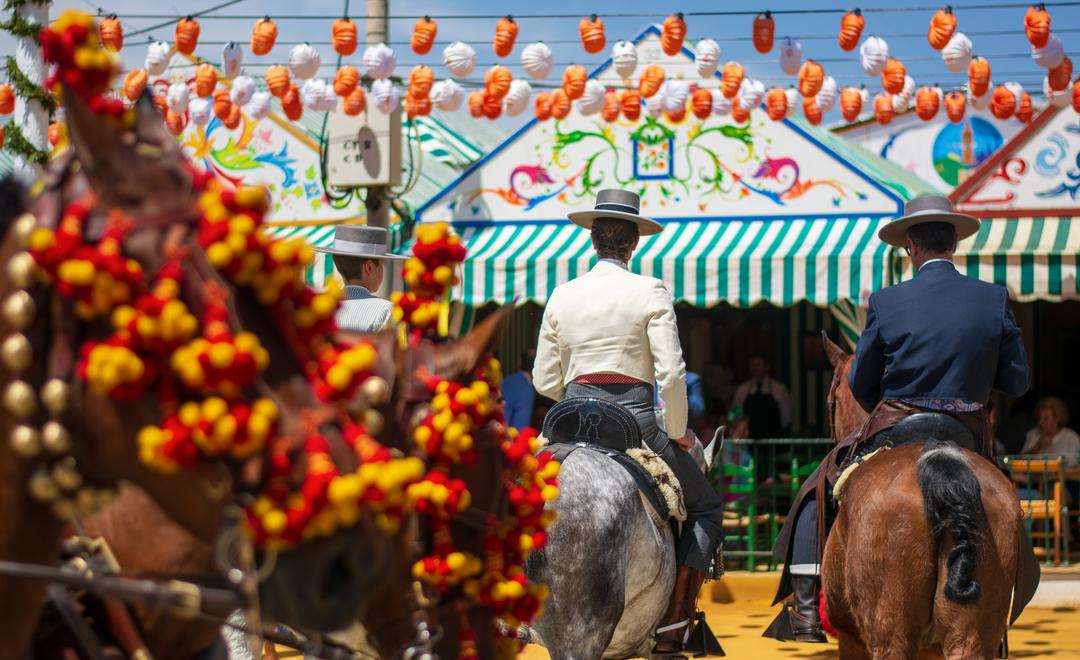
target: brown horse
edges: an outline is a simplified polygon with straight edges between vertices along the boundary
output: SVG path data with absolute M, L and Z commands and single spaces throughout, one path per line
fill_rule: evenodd
M 821 574 L 828 618 L 839 634 L 841 659 L 941 658 L 994 658 L 1009 622 L 1013 587 L 1022 550 L 1022 516 L 1012 484 L 992 463 L 967 450 L 945 445 L 914 443 L 883 451 L 854 470 L 842 488 L 839 512 L 826 543 Z M 834 439 L 842 439 L 866 419 L 846 384 L 852 358 L 826 339 L 826 349 L 837 374 L 829 395 L 830 417 Z M 1013 607 L 1013 621 L 1030 596 L 1017 593 L 1020 608 Z
M 11 395 L 5 402 L 7 410 L 0 423 L 0 560 L 51 565 L 57 556 L 63 526 L 43 488 L 33 497 L 28 489 L 32 478 L 43 470 L 45 455 L 15 450 L 9 440 L 17 432 L 16 405 L 21 418 L 39 426 L 49 418 L 33 404 L 48 380 L 70 394 L 51 398 L 50 411 L 63 406 L 61 420 L 71 439 L 63 443 L 86 485 L 94 488 L 76 513 L 85 514 L 96 496 L 123 481 L 138 485 L 171 518 L 207 544 L 217 537 L 234 494 L 257 483 L 263 472 L 258 458 L 245 464 L 205 461 L 196 468 L 164 475 L 145 466 L 138 456 L 136 434 L 142 427 L 160 422 L 162 414 L 152 396 L 122 404 L 92 391 L 72 376 L 72 367 L 81 341 L 106 337 L 110 323 L 77 321 L 68 302 L 51 286 L 32 283 L 24 251 L 28 231 L 35 225 L 54 227 L 65 204 L 92 194 L 99 204 L 86 225 L 89 236 L 100 236 L 108 210 L 121 210 L 133 224 L 124 241 L 123 252 L 140 263 L 144 272 L 155 274 L 169 254 L 186 253 L 183 300 L 195 314 L 203 309 L 211 286 L 232 296 L 238 327 L 258 335 L 273 359 L 256 388 L 276 401 L 284 434 L 298 431 L 304 410 L 316 408 L 316 399 L 286 343 L 285 331 L 254 297 L 232 289 L 213 269 L 191 265 L 208 263 L 193 237 L 195 215 L 192 180 L 175 139 L 167 133 L 148 96 L 138 102 L 133 130 L 122 130 L 89 110 L 81 99 L 65 90 L 65 107 L 73 151 L 51 165 L 36 196 L 27 207 L 30 214 L 14 221 L 19 206 L 5 205 L 0 260 L 8 266 L 0 276 L 0 298 L 5 301 L 0 337 L 26 336 L 34 359 L 25 369 L 16 369 L 8 359 L 0 368 L 0 382 Z M 280 619 L 312 629 L 331 629 L 355 617 L 390 555 L 389 539 L 374 532 L 374 523 L 364 518 L 358 527 L 319 544 L 307 543 L 281 555 L 263 590 L 263 604 Z M 0 577 L 0 657 L 18 657 L 27 644 L 47 593 L 43 583 L 6 575 Z M 321 429 L 337 449 L 343 471 L 356 468 L 340 440 L 340 426 L 336 422 Z M 28 386 L 9 387 L 17 377 Z

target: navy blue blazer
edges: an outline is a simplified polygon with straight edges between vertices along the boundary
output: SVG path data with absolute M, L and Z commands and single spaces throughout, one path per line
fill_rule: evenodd
M 878 291 L 870 297 L 866 327 L 859 340 L 849 382 L 852 392 L 863 407 L 870 411 L 881 399 L 928 398 L 963 400 L 987 404 L 992 389 L 1016 396 L 1025 393 L 1029 384 L 1028 364 L 1020 332 L 1011 310 L 1006 288 L 964 276 L 949 262 L 926 263 L 914 279 Z

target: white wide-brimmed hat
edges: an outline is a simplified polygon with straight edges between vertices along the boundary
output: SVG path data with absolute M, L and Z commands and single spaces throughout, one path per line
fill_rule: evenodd
M 958 240 L 962 240 L 976 234 L 980 225 L 979 220 L 973 217 L 955 212 L 949 198 L 941 195 L 924 195 L 913 198 L 904 205 L 904 215 L 884 225 L 879 231 L 878 236 L 884 242 L 895 247 L 905 247 L 907 232 L 912 226 L 932 222 L 942 222 L 950 224 L 955 228 Z
M 605 189 L 598 192 L 594 208 L 590 210 L 570 212 L 567 217 L 577 225 L 590 230 L 595 219 L 606 218 L 630 221 L 637 225 L 640 235 L 645 236 L 660 233 L 663 228 L 660 223 L 639 214 L 640 202 L 639 195 L 633 192 L 616 189 Z
M 335 230 L 333 243 L 328 247 L 315 247 L 315 251 L 336 255 L 361 258 L 395 260 L 406 260 L 410 257 L 388 253 L 387 244 L 388 232 L 385 228 L 360 225 L 340 225 Z

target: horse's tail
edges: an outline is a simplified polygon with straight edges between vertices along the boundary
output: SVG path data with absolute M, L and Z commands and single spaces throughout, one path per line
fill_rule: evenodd
M 0 178 L 0 239 L 5 236 L 13 220 L 21 214 L 25 209 L 27 201 L 26 197 L 27 191 L 22 182 L 12 173 Z
M 924 508 L 935 539 L 947 530 L 951 532 L 954 544 L 945 561 L 947 574 L 944 592 L 947 598 L 961 604 L 973 603 L 980 596 L 980 586 L 974 579 L 973 574 L 976 564 L 980 535 L 981 486 L 966 457 L 958 447 L 944 443 L 927 443 L 917 465 L 917 478 L 924 500 Z

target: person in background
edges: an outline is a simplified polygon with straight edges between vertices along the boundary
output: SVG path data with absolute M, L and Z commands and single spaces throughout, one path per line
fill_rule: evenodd
M 751 378 L 736 388 L 731 408 L 739 408 L 750 418 L 749 429 L 750 437 L 755 439 L 776 438 L 781 437 L 789 430 L 791 422 L 791 396 L 785 385 L 770 377 L 770 362 L 764 354 L 758 354 L 751 358 L 749 364 Z
M 344 296 L 335 318 L 339 329 L 354 332 L 376 332 L 386 327 L 391 320 L 392 303 L 373 294 L 381 287 L 385 274 L 385 262 L 407 261 L 408 257 L 387 253 L 388 232 L 385 228 L 356 225 L 341 225 L 336 228 L 333 243 L 328 247 L 315 249 L 332 256 L 336 268 L 345 282 Z
M 1035 409 L 1037 426 L 1029 431 L 1021 453 L 1041 455 L 1064 456 L 1067 466 L 1072 467 L 1080 464 L 1080 434 L 1066 426 L 1069 420 L 1069 412 L 1065 403 L 1057 397 L 1043 397 L 1037 404 Z
M 702 380 L 699 374 L 687 370 L 686 377 L 689 427 L 694 429 L 703 442 L 707 442 L 711 436 L 706 436 L 702 434 L 706 423 L 706 407 Z
M 502 385 L 506 423 L 509 427 L 523 429 L 532 423 L 533 411 L 536 392 L 533 386 L 532 373 L 536 352 L 534 348 L 528 348 L 521 354 L 519 361 L 519 369 L 505 378 Z

